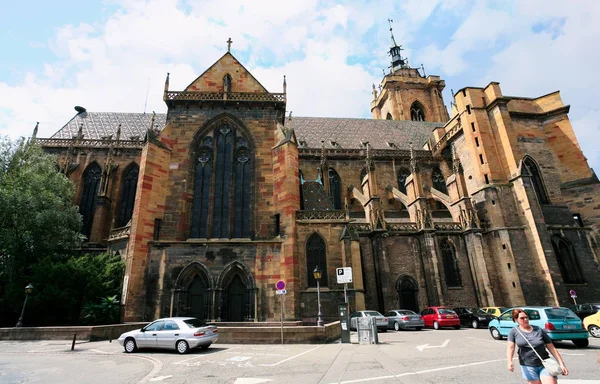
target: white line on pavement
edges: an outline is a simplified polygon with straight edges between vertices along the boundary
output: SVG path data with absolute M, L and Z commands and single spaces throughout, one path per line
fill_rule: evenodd
M 232 350 L 242 348 L 240 346 L 229 348 L 217 352 L 204 354 L 202 355 L 192 357 L 188 359 L 173 363 L 176 365 L 181 364 L 185 364 L 189 361 L 202 358 L 209 357 L 226 352 L 228 352 Z
M 270 367 L 275 366 L 293 359 L 303 355 L 311 352 L 323 346 L 325 344 L 323 344 L 314 348 L 296 355 L 280 361 L 276 363 L 272 364 L 260 364 L 260 366 L 265 366 Z

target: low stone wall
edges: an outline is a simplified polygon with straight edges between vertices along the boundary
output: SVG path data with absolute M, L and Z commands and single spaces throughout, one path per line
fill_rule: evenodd
M 125 332 L 143 327 L 149 322 L 142 322 L 138 323 L 132 323 L 96 326 L 29 327 L 15 328 L 0 328 L 0 340 L 72 340 L 73 334 L 77 333 L 77 340 L 93 341 L 115 339 Z M 228 344 L 281 344 L 281 323 L 273 322 L 262 323 L 258 322 L 248 323 L 216 323 L 219 330 L 219 343 Z M 339 321 L 326 324 L 324 327 L 312 326 L 301 326 L 301 322 L 284 322 L 283 333 L 283 343 L 288 344 L 317 343 L 327 343 L 339 339 L 341 332 Z

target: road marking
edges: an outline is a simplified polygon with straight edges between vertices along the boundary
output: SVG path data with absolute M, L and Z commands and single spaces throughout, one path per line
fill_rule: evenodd
M 232 350 L 241 348 L 239 345 L 238 347 L 234 347 L 222 350 L 217 352 L 204 354 L 202 355 L 192 357 L 188 359 L 173 363 L 176 365 L 181 364 L 190 365 L 185 363 L 192 360 L 197 359 L 203 358 L 226 352 L 228 352 Z
M 447 346 L 450 340 L 448 339 L 446 339 L 441 345 L 437 346 L 431 346 L 428 344 L 420 345 L 416 347 L 418 350 L 422 352 L 424 350 L 422 349 L 431 348 L 443 348 Z
M 239 378 L 235 380 L 234 384 L 256 384 L 265 383 L 270 381 L 274 381 L 272 379 L 252 378 Z
M 332 384 L 347 384 L 371 381 L 381 380 L 406 376 L 416 375 L 440 371 L 467 367 L 479 365 L 496 362 L 505 361 L 505 359 L 498 359 L 494 360 L 484 361 L 478 362 L 458 365 L 445 367 L 437 368 L 426 370 L 411 372 L 404 373 L 396 375 L 391 375 L 381 376 L 369 378 L 364 378 L 355 380 L 339 381 L 335 383 L 329 383 Z M 561 384 L 563 381 L 561 378 Z
M 150 379 L 149 381 L 153 382 L 154 381 L 161 381 L 165 379 L 173 377 L 171 376 L 173 375 L 169 375 L 167 376 L 161 376 Z
M 260 364 L 260 366 L 264 366 L 271 367 L 276 366 L 283 363 L 303 355 L 311 352 L 323 346 L 325 344 L 323 344 L 314 348 L 296 355 L 280 361 L 276 363 L 272 364 Z
M 103 351 L 96 349 L 91 349 L 88 351 L 92 351 L 97 353 L 106 354 L 113 354 L 113 352 L 109 352 Z
M 475 337 L 466 337 L 469 339 L 473 339 L 477 340 L 484 341 L 492 343 L 498 343 L 496 344 L 501 345 L 498 340 L 493 340 L 495 339 L 489 340 L 491 339 L 486 339 Z
M 232 357 L 228 359 L 226 360 L 228 361 L 244 361 L 252 358 L 253 357 L 241 356 L 234 356 L 236 357 Z
M 586 356 L 586 354 L 582 353 L 573 353 L 561 352 L 561 355 L 576 356 Z M 562 383 L 562 380 L 561 381 Z
M 144 383 L 148 381 L 152 378 L 157 374 L 159 373 L 163 366 L 163 365 L 162 361 L 147 356 L 133 355 L 128 355 L 128 356 L 136 358 L 138 358 L 149 361 L 153 364 L 153 366 L 152 370 L 137 383 L 138 384 Z

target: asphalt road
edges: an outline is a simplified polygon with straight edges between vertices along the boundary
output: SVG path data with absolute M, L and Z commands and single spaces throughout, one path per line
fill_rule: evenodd
M 127 355 L 117 342 L 85 342 L 76 344 L 74 352 L 70 350 L 70 341 L 38 341 L 32 342 L 0 341 L 0 383 L 61 383 L 112 384 L 163 383 L 167 384 L 200 383 L 254 384 L 265 383 L 311 384 L 388 383 L 457 383 L 466 384 L 497 383 L 523 383 L 519 372 L 512 373 L 505 368 L 505 341 L 494 341 L 485 329 L 464 329 L 458 330 L 391 331 L 379 334 L 380 345 L 358 345 L 355 333 L 352 338 L 353 344 L 301 345 L 241 345 L 213 344 L 207 351 L 195 350 L 186 355 L 179 355 L 173 351 L 144 351 Z M 590 347 L 581 349 L 575 348 L 572 343 L 558 343 L 557 346 L 572 373 L 559 379 L 560 384 L 600 384 L 600 339 L 590 338 Z

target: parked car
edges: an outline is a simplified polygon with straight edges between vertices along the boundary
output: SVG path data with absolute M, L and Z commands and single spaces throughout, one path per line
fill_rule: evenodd
M 592 336 L 596 338 L 600 338 L 600 311 L 596 313 L 583 319 L 583 322 L 584 326 Z
M 586 304 L 580 304 L 569 307 L 569 308 L 579 316 L 579 318 L 583 320 L 583 319 L 600 311 L 600 303 L 590 303 Z
M 538 306 L 534 307 L 527 306 L 523 307 L 517 307 L 524 310 L 528 315 L 530 324 L 545 329 L 552 340 L 555 341 L 570 340 L 578 347 L 586 347 L 589 345 L 588 334 L 582 322 L 576 314 L 568 308 L 562 307 L 548 307 Z M 507 336 L 510 330 L 518 324 L 512 320 L 512 308 L 511 308 L 489 323 L 489 329 L 493 339 L 500 340 Z
M 218 340 L 218 328 L 214 325 L 208 325 L 202 320 L 190 317 L 171 317 L 158 319 L 140 329 L 124 333 L 119 337 L 118 341 L 124 348 L 125 352 L 131 353 L 143 348 L 175 349 L 180 354 L 186 354 L 190 349 L 197 348 L 207 349 L 210 345 Z
M 479 308 L 487 313 L 497 317 L 499 316 L 509 308 L 503 307 L 481 307 L 483 308 Z
M 350 317 L 350 330 L 357 330 L 358 318 L 370 316 L 375 318 L 378 330 L 378 331 L 387 332 L 388 326 L 388 319 L 381 314 L 381 313 L 377 311 L 367 310 L 362 311 L 358 311 L 353 313 Z
M 404 309 L 394 310 L 388 311 L 385 315 L 388 319 L 388 329 L 395 329 L 396 331 L 408 329 L 412 329 L 421 330 L 424 326 L 424 321 L 422 317 L 418 314 L 413 311 Z
M 487 313 L 479 308 L 460 307 L 456 307 L 452 309 L 458 314 L 460 321 L 461 325 L 471 327 L 475 329 L 482 327 L 487 327 L 490 321 L 494 319 L 496 316 Z
M 431 307 L 428 307 L 421 311 L 421 315 L 423 318 L 425 327 L 432 327 L 437 330 L 441 327 L 453 327 L 456 329 L 460 329 L 460 320 L 457 313 L 450 308 L 444 307 L 435 306 Z

